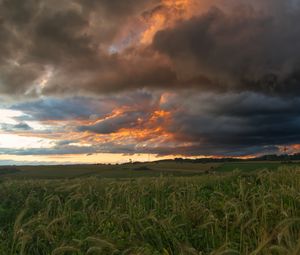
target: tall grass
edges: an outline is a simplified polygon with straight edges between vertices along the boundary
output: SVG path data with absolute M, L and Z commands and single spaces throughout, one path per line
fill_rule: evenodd
M 219 176 L 175 177 L 146 178 L 117 181 L 93 178 L 69 180 L 33 181 L 17 180 L 5 181 L 0 184 L 0 254 L 10 255 L 79 254 L 161 254 L 165 255 L 186 254 L 300 254 L 300 170 L 284 168 L 276 172 L 261 172 L 242 176 L 238 173 Z

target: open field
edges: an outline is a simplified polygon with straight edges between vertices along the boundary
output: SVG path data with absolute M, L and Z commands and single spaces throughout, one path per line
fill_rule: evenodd
M 280 167 L 288 165 L 277 161 L 270 162 L 266 161 L 256 162 L 247 161 L 243 162 L 208 163 L 184 163 L 172 161 L 165 161 L 160 162 L 140 163 L 132 163 L 117 165 L 106 165 L 102 164 L 96 165 L 68 165 L 46 166 L 16 166 L 10 174 L 5 167 L 0 168 L 0 177 L 22 178 L 43 178 L 47 179 L 52 178 L 73 178 L 95 176 L 102 178 L 124 178 L 147 177 L 156 177 L 162 175 L 182 176 L 201 175 L 208 173 L 220 173 L 231 172 L 235 170 L 238 170 L 242 172 L 250 172 L 264 169 L 269 170 L 276 170 Z M 291 165 L 300 166 L 300 163 L 296 162 Z
M 8 177 L 0 178 L 0 255 L 21 255 L 68 254 L 80 255 L 87 254 L 158 254 L 279 254 L 300 254 L 300 171 L 297 165 L 287 167 L 277 163 L 273 164 L 259 162 L 248 164 L 241 163 L 207 164 L 205 168 L 200 169 L 196 163 L 192 166 L 183 164 L 174 165 L 164 162 L 138 165 L 138 169 L 133 169 L 131 164 L 115 166 L 114 174 L 109 175 L 103 165 L 91 167 L 87 175 L 85 166 L 62 167 L 21 167 L 22 173 L 15 173 Z M 26 179 L 13 178 L 19 174 Z M 152 177 L 154 172 L 161 177 Z M 63 176 L 68 178 L 52 179 Z M 180 171 L 184 176 L 178 177 Z M 172 175 L 165 175 L 169 171 Z M 133 176 L 142 178 L 129 178 Z

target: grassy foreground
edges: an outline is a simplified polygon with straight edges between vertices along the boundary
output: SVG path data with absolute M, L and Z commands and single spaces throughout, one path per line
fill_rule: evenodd
M 165 177 L 129 179 L 125 180 L 100 179 L 95 177 L 67 180 L 3 180 L 0 185 L 0 254 L 10 255 L 77 254 L 147 254 L 253 254 L 300 254 L 300 169 L 284 168 L 278 171 L 243 174 L 235 172 L 222 175 L 206 175 L 190 177 Z

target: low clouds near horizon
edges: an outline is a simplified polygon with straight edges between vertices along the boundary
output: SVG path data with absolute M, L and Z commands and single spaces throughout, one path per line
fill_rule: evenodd
M 300 17 L 300 1 L 270 1 L 219 1 L 173 0 L 105 1 L 83 0 L 61 1 L 30 0 L 21 2 L 16 0 L 0 0 L 0 94 L 2 109 L 19 112 L 17 116 L 8 117 L 0 122 L 1 135 L 15 135 L 51 140 L 48 147 L 40 147 L 37 142 L 30 147 L 10 146 L 6 143 L 0 144 L 2 155 L 40 155 L 110 153 L 200 156 L 244 156 L 265 153 L 277 153 L 284 146 L 294 149 L 300 142 L 300 30 L 298 25 Z

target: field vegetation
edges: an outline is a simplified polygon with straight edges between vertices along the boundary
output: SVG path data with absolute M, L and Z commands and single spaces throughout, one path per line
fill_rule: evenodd
M 222 173 L 231 172 L 238 169 L 244 172 L 251 172 L 264 169 L 273 171 L 283 166 L 289 166 L 291 165 L 300 167 L 300 163 L 297 162 L 292 164 L 282 163 L 279 161 L 274 161 L 270 162 L 266 161 L 262 161 L 258 162 L 254 161 L 232 162 L 219 162 L 195 163 L 187 162 L 165 161 L 159 162 L 137 163 L 131 163 L 116 165 L 105 164 L 87 165 L 60 165 L 30 166 L 4 167 L 0 168 L 0 176 L 5 176 L 17 179 L 48 179 L 71 178 L 82 178 L 92 176 L 102 178 L 112 178 L 116 179 L 121 178 L 152 177 L 158 177 L 162 175 L 167 176 L 189 176 L 202 175 L 208 173 Z
M 215 169 L 213 173 L 204 173 L 192 176 L 164 175 L 157 177 L 146 176 L 132 179 L 130 174 L 125 178 L 100 178 L 99 173 L 91 177 L 59 179 L 16 178 L 7 177 L 0 180 L 0 255 L 17 255 L 72 254 L 76 255 L 111 254 L 171 255 L 180 254 L 291 254 L 296 255 L 300 254 L 300 169 L 296 166 L 282 167 L 278 170 L 267 170 L 245 171 L 237 170 L 229 171 L 223 164 L 224 172 L 219 172 Z M 129 171 L 149 171 L 145 169 Z

